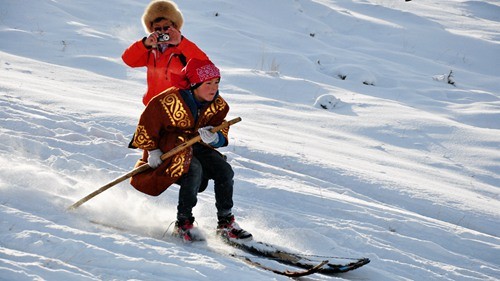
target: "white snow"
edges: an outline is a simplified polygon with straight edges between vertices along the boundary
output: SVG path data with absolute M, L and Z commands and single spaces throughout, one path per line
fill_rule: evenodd
M 273 243 L 293 251 L 329 256 L 371 258 L 371 263 L 356 271 L 336 276 L 312 275 L 304 280 L 500 280 L 500 1 L 428 0 L 272 0 L 237 1 L 233 0 L 191 0 L 177 1 L 185 16 L 184 35 L 203 48 L 222 71 L 221 93 L 232 107 L 228 118 L 241 117 L 242 121 L 231 129 L 229 147 L 222 149 L 236 172 L 234 202 L 238 222 L 260 240 Z M 139 18 L 149 0 L 120 1 L 0 0 L 0 280 L 235 280 L 284 280 L 288 278 L 254 268 L 236 259 L 215 253 L 221 249 L 212 236 L 216 221 L 212 187 L 200 195 L 195 214 L 199 226 L 209 237 L 209 247 L 183 244 L 164 234 L 175 216 L 178 187 L 174 186 L 158 197 L 150 197 L 133 189 L 126 181 L 102 193 L 71 213 L 65 208 L 101 186 L 132 169 L 141 152 L 126 148 L 143 107 L 140 99 L 145 90 L 145 69 L 128 69 L 119 56 L 128 45 L 145 35 Z

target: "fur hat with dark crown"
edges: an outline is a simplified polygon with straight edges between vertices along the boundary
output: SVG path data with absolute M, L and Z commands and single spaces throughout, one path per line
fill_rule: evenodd
M 171 21 L 176 29 L 180 30 L 183 24 L 183 16 L 177 5 L 174 2 L 166 0 L 153 0 L 146 8 L 142 17 L 142 21 L 144 28 L 147 33 L 152 33 L 153 31 L 152 24 L 155 19 L 162 17 L 167 19 Z

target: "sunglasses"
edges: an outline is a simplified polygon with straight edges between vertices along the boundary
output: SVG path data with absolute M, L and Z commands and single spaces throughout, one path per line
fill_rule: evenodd
M 160 27 L 156 27 L 155 26 L 154 31 L 161 32 L 163 29 L 163 32 L 169 31 L 167 30 L 171 27 L 167 25 L 166 26 Z

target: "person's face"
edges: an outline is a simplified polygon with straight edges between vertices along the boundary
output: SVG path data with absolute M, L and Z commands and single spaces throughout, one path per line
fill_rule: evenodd
M 167 19 L 162 19 L 162 20 L 157 22 L 153 22 L 152 27 L 155 32 L 162 34 L 162 33 L 166 33 L 169 27 L 173 26 L 171 21 Z
M 209 102 L 213 100 L 219 88 L 219 86 L 220 78 L 215 78 L 204 82 L 197 88 L 193 90 L 194 96 L 198 101 L 203 102 Z

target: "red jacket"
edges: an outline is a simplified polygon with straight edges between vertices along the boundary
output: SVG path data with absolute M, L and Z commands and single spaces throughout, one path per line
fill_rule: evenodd
M 207 60 L 208 56 L 192 42 L 182 36 L 181 42 L 176 46 L 168 46 L 163 53 L 156 49 L 149 49 L 143 44 L 143 40 L 139 40 L 127 48 L 122 55 L 122 59 L 129 67 L 147 67 L 147 91 L 143 97 L 143 104 L 147 105 L 152 98 L 172 86 L 176 86 L 175 80 L 180 76 L 181 70 L 189 59 L 195 58 L 203 60 Z

